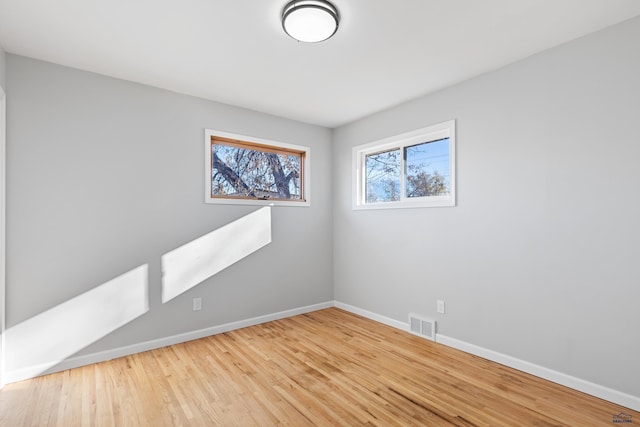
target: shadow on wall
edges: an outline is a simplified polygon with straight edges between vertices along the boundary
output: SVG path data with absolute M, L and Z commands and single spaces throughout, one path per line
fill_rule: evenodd
M 21 379 L 35 377 L 49 370 L 84 348 L 149 311 L 149 293 L 148 264 L 143 264 L 97 287 L 14 326 L 4 331 L 5 345 L 5 369 L 11 372 L 11 377 Z M 271 242 L 271 207 L 264 207 L 186 244 L 162 256 L 162 302 L 165 303 Z

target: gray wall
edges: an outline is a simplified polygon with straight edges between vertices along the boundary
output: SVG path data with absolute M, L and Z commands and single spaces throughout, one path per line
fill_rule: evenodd
M 0 87 L 5 88 L 6 86 L 5 81 L 6 83 L 6 56 L 5 52 L 0 45 Z
M 5 213 L 5 154 L 5 119 L 6 115 L 4 106 L 5 96 L 6 54 L 0 45 L 0 103 L 0 133 L 0 167 L 0 262 L 0 333 L 4 338 L 5 300 L 5 270 L 4 266 L 5 252 L 5 233 L 4 229 Z M 4 340 L 0 338 L 0 386 L 4 385 L 4 366 L 2 366 L 4 362 Z
M 446 90 L 334 130 L 333 154 L 329 130 L 12 55 L 7 55 L 7 324 L 10 328 L 142 264 L 149 263 L 150 311 L 78 353 L 87 354 L 333 299 L 402 321 L 413 311 L 437 318 L 442 334 L 639 396 L 640 325 L 638 270 L 640 202 L 636 196 L 640 180 L 637 120 L 640 112 L 640 59 L 636 49 L 640 36 L 640 20 L 636 19 Z M 160 256 L 255 209 L 251 207 L 203 204 L 203 129 L 207 127 L 312 147 L 313 198 L 311 208 L 273 208 L 273 243 L 164 305 L 160 301 Z M 458 153 L 458 206 L 451 208 L 351 211 L 351 146 L 451 119 L 457 119 Z M 447 315 L 435 314 L 435 299 L 447 300 Z M 203 297 L 203 311 L 191 312 L 191 297 Z
M 406 323 L 409 311 L 436 318 L 441 334 L 640 397 L 640 309 L 640 233 L 639 220 L 640 98 L 640 19 L 634 19 L 456 86 L 334 130 L 334 281 L 335 299 Z M 351 147 L 450 119 L 457 119 L 457 150 L 458 206 L 451 208 L 351 211 Z M 447 314 L 436 315 L 436 299 L 446 300 Z
M 331 135 L 329 130 L 18 56 L 7 55 L 8 136 L 7 141 L 7 323 L 8 329 L 144 263 L 149 263 L 149 312 L 76 354 L 88 354 L 231 322 L 332 300 L 332 234 L 331 185 Z M 256 206 L 208 205 L 204 203 L 203 148 L 205 127 L 311 147 L 312 207 L 273 207 L 272 212 L 272 243 L 166 304 L 160 304 L 160 258 L 165 253 L 257 209 Z M 195 295 L 203 298 L 203 311 L 193 313 L 190 302 Z M 9 371 L 21 366 L 6 366 Z

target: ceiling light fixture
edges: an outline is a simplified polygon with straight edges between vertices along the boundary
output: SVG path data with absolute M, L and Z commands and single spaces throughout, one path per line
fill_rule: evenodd
M 337 8 L 332 4 L 324 0 L 295 0 L 288 3 L 284 8 L 282 14 L 282 25 L 285 32 L 291 37 L 302 42 L 318 42 L 326 40 L 334 35 L 338 28 L 339 22 L 339 13 Z

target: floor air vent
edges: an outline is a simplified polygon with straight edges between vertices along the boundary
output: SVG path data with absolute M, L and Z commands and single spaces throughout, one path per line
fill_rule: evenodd
M 435 342 L 436 323 L 435 321 L 415 314 L 409 313 L 409 320 L 410 332 L 414 334 L 430 340 Z

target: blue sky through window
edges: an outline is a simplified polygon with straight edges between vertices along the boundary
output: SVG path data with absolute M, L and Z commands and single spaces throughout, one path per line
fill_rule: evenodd
M 410 192 L 412 186 L 412 182 L 421 182 L 425 185 L 429 184 L 433 188 L 434 176 L 441 176 L 441 186 L 443 191 L 428 191 L 429 195 L 449 194 L 450 184 L 450 169 L 449 146 L 449 138 L 445 138 L 438 140 L 414 145 L 405 148 L 405 176 L 407 177 L 406 192 L 407 197 L 412 197 Z M 425 178 L 432 177 L 431 182 L 426 182 Z M 422 196 L 427 195 L 423 192 Z
M 365 173 L 366 199 L 367 203 L 379 203 L 399 201 L 401 197 L 401 180 L 404 179 L 405 197 L 421 197 L 447 195 L 450 191 L 450 142 L 448 137 L 439 140 L 424 142 L 402 148 L 396 148 L 386 151 L 365 155 Z M 404 169 L 401 173 L 403 159 L 404 155 Z

